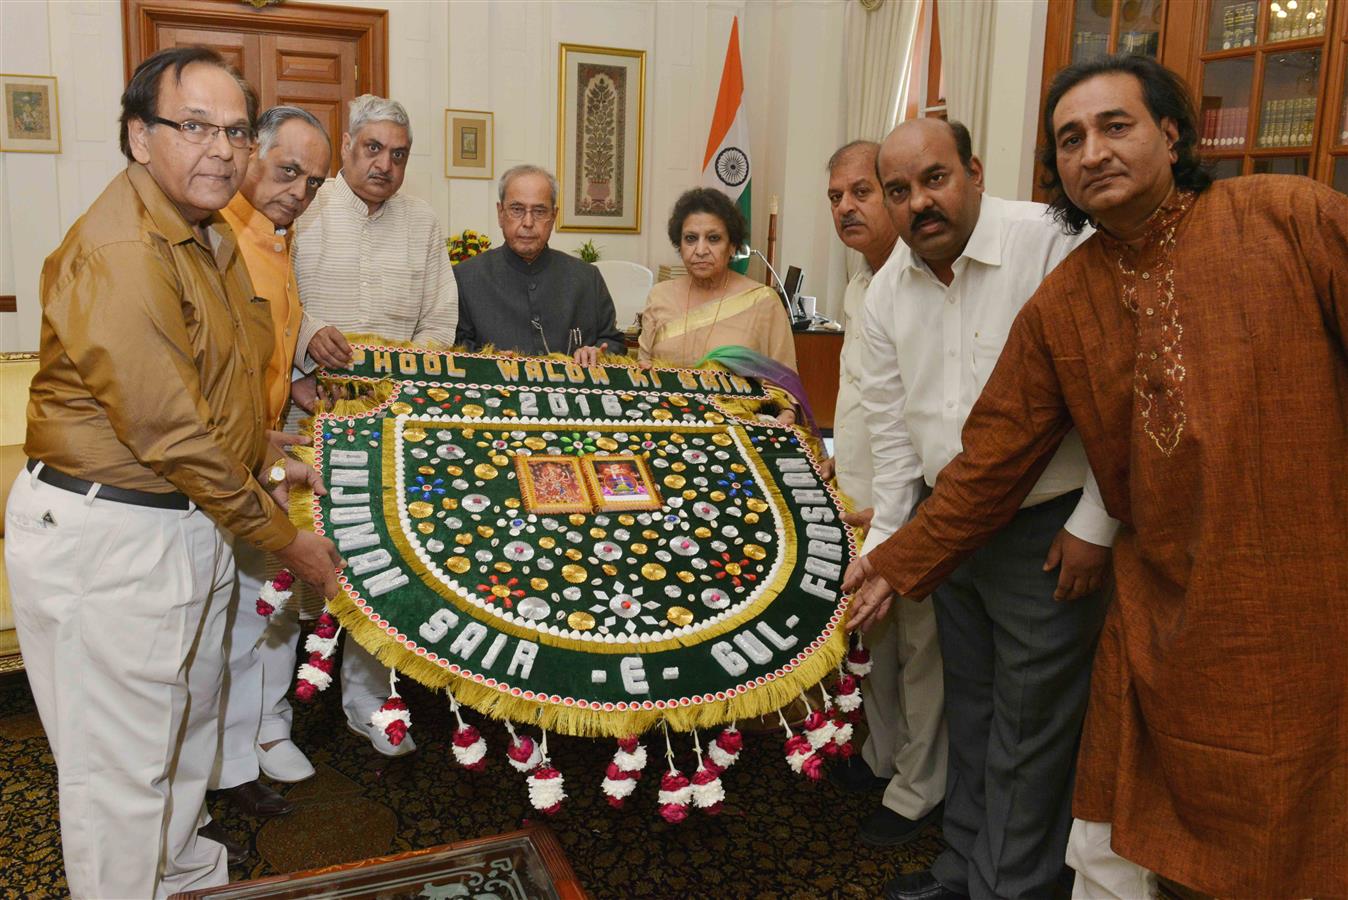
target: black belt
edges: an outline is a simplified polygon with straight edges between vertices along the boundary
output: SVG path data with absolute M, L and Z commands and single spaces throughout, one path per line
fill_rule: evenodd
M 186 495 L 178 492 L 155 493 L 98 484 L 97 499 L 160 509 L 187 511 L 191 503 Z M 49 465 L 44 464 L 37 474 L 37 479 L 58 488 L 76 493 L 87 495 L 95 483 L 72 476 L 55 469 Z M 37 467 L 38 463 L 30 459 L 25 466 L 30 473 Z

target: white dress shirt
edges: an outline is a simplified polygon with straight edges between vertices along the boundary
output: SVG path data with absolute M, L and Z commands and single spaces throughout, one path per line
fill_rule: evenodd
M 1038 203 L 1005 200 L 983 195 L 979 219 L 962 255 L 953 264 L 954 278 L 948 287 L 901 241 L 871 283 L 864 306 L 863 327 L 871 359 L 861 384 L 875 474 L 871 485 L 876 513 L 864 547 L 867 552 L 908 521 L 922 493 L 922 481 L 933 487 L 939 471 L 962 450 L 961 431 L 967 417 L 996 364 L 1014 319 L 1048 274 L 1092 232 L 1069 236 Z M 1111 546 L 1119 524 L 1105 513 L 1077 431 L 1071 431 L 1023 504 L 1030 507 L 1083 487 L 1085 492 L 1065 527 L 1075 536 L 1100 546 Z
M 850 499 L 858 510 L 872 504 L 871 484 L 873 473 L 870 445 L 861 394 L 861 377 L 868 369 L 869 350 L 863 330 L 862 317 L 866 292 L 874 273 L 863 260 L 862 269 L 851 278 L 846 287 L 843 308 L 844 339 L 840 357 L 839 388 L 836 402 L 833 429 L 834 453 L 838 486 Z
M 425 201 L 398 192 L 372 214 L 340 174 L 327 181 L 297 225 L 293 261 L 304 313 L 296 354 L 296 366 L 307 369 L 304 363 L 310 338 L 320 329 L 330 324 L 345 332 L 372 332 L 393 340 L 453 345 L 458 316 L 457 290 L 442 228 L 432 208 Z

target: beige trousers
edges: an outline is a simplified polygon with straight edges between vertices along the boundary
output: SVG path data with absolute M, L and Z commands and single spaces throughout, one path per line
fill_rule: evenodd
M 1110 846 L 1112 826 L 1106 823 L 1074 819 L 1069 836 L 1065 861 L 1076 873 L 1072 894 L 1073 900 L 1152 900 L 1158 896 L 1157 878 L 1155 874 L 1117 855 Z
M 228 879 L 224 846 L 196 835 L 207 818 L 203 801 L 218 739 L 217 706 L 221 682 L 225 614 L 235 580 L 230 537 L 201 512 L 162 510 L 92 499 L 39 482 L 24 470 L 14 484 L 6 512 L 5 555 L 18 634 L 32 692 L 57 765 L 62 846 L 69 891 L 76 898 L 162 898 L 179 891 L 225 884 Z
M 876 776 L 890 779 L 882 800 L 884 806 L 905 817 L 916 820 L 944 800 L 947 768 L 947 733 L 943 710 L 944 696 L 942 662 L 932 601 L 918 603 L 896 598 L 889 614 L 864 636 L 875 668 L 862 682 L 863 708 L 869 733 L 861 754 Z

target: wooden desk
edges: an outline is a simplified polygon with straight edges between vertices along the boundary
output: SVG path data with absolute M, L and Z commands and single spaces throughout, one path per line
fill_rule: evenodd
M 553 833 L 546 826 L 532 824 L 519 831 L 378 858 L 175 894 L 171 900 L 267 898 L 298 898 L 318 895 L 373 900 L 394 897 L 446 898 L 475 896 L 493 890 L 502 897 L 554 898 L 558 900 L 586 900 L 588 893 L 581 887 Z
M 798 370 L 817 423 L 821 429 L 832 429 L 840 377 L 840 359 L 844 334 L 840 331 L 811 330 L 794 333 Z

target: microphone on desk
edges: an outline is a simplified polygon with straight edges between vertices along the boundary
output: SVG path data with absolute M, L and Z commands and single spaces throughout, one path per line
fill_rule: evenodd
M 740 247 L 732 257 L 732 261 L 738 261 L 747 260 L 756 255 L 762 260 L 773 278 L 776 282 L 789 318 L 794 321 L 800 318 L 792 303 L 793 298 L 788 296 L 786 287 L 782 280 L 765 255 L 747 244 Z

